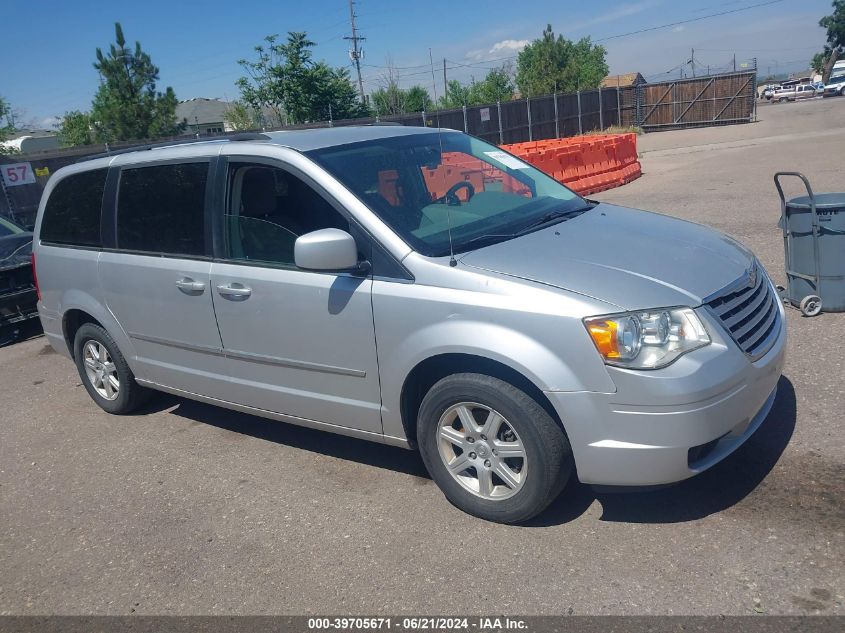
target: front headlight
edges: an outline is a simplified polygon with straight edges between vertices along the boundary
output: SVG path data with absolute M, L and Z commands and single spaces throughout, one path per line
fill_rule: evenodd
M 589 318 L 584 321 L 591 338 L 606 364 L 633 369 L 656 369 L 670 364 L 683 354 L 711 343 L 709 335 L 694 311 L 689 308 L 670 308 L 649 311 Z

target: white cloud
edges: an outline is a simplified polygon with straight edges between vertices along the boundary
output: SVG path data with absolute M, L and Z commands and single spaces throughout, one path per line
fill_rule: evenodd
M 476 61 L 483 61 L 498 57 L 511 55 L 520 51 L 531 41 L 527 39 L 505 39 L 495 43 L 488 49 L 477 49 L 466 53 L 466 58 Z
M 673 28 L 672 31 L 676 33 L 681 32 L 685 30 L 685 26 L 683 25 L 678 25 Z
M 495 43 L 489 51 L 490 54 L 501 52 L 514 52 L 519 51 L 525 47 L 530 41 L 527 39 L 518 40 L 512 39 L 508 39 Z

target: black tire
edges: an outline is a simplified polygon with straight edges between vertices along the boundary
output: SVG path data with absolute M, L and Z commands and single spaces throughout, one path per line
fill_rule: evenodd
M 147 400 L 152 392 L 136 383 L 135 378 L 124 357 L 114 341 L 102 327 L 87 322 L 79 328 L 74 338 L 74 358 L 82 383 L 91 397 L 100 408 L 109 413 L 121 415 L 130 413 Z M 98 393 L 88 376 L 85 368 L 83 347 L 90 341 L 95 341 L 106 348 L 111 359 L 114 364 L 119 382 L 119 388 L 115 399 L 109 400 Z
M 574 465 L 570 444 L 559 424 L 535 400 L 519 389 L 499 379 L 479 374 L 463 373 L 443 378 L 432 387 L 422 401 L 418 415 L 417 438 L 422 458 L 431 476 L 451 503 L 465 512 L 490 521 L 509 524 L 524 522 L 544 510 L 560 493 L 566 485 Z M 479 496 L 461 485 L 449 471 L 438 449 L 441 417 L 453 406 L 467 402 L 478 403 L 501 414 L 516 434 L 524 447 L 528 467 L 524 482 L 512 496 L 496 500 Z

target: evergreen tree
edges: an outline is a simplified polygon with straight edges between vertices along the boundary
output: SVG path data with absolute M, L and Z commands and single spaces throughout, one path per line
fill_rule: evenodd
M 588 36 L 574 43 L 560 35 L 556 36 L 548 24 L 541 37 L 528 44 L 518 55 L 517 64 L 516 83 L 523 96 L 534 96 L 559 92 L 573 92 L 577 90 L 597 88 L 609 70 L 606 60 L 606 49 L 602 46 L 592 44 Z
M 115 44 L 111 45 L 107 54 L 97 47 L 94 66 L 100 75 L 100 84 L 92 104 L 91 119 L 97 140 L 104 142 L 144 139 L 175 135 L 184 130 L 185 123 L 176 121 L 175 113 L 177 102 L 174 91 L 168 86 L 164 93 L 156 92 L 156 83 L 159 78 L 159 69 L 153 64 L 149 55 L 142 50 L 140 42 L 136 42 L 134 50 L 127 46 L 120 23 L 115 23 Z

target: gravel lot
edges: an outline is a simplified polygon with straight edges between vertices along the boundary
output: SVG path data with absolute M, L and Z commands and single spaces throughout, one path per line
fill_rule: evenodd
M 478 521 L 451 507 L 428 478 L 416 453 L 320 433 L 164 396 L 134 417 L 113 417 L 101 412 L 89 399 L 71 363 L 55 355 L 40 337 L 0 350 L 0 614 L 176 614 L 353 613 L 664 614 L 845 613 L 845 467 L 844 313 L 808 319 L 789 309 L 789 357 L 775 409 L 755 436 L 731 458 L 696 479 L 658 491 L 611 495 L 575 483 L 531 526 L 507 527 Z M 776 224 L 779 209 L 771 175 L 779 168 L 807 172 L 818 191 L 844 190 L 845 98 L 760 107 L 761 122 L 751 125 L 659 133 L 640 138 L 644 177 L 596 198 L 691 219 L 730 233 L 752 247 L 775 277 L 783 280 L 782 243 Z

